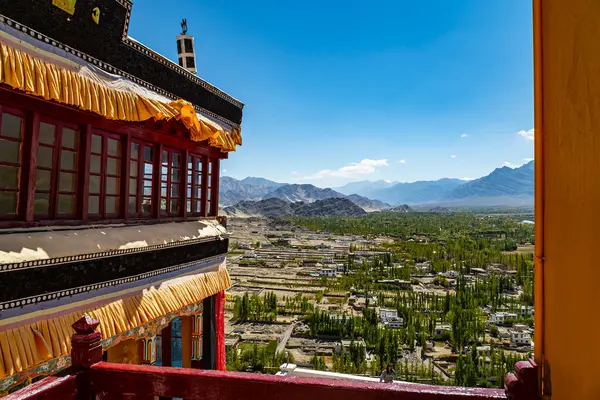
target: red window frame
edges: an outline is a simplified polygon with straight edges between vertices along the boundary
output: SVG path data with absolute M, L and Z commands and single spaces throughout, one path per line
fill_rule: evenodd
M 194 154 L 190 154 L 188 157 L 187 176 L 186 195 L 186 203 L 187 215 L 192 216 L 201 216 L 203 211 L 202 202 L 202 186 L 203 174 L 205 170 L 206 158 L 205 156 Z
M 154 180 L 157 174 L 154 170 L 154 161 L 157 156 L 155 153 L 155 148 L 153 144 L 137 140 L 132 140 L 128 151 L 130 164 L 129 173 L 128 215 L 135 217 L 150 217 L 154 215 L 154 184 Z M 151 174 L 146 173 L 146 167 L 150 167 Z
M 0 106 L 0 150 L 9 150 L 0 160 L 1 179 L 0 200 L 4 200 L 4 214 L 0 214 L 1 227 L 17 226 L 34 224 L 36 220 L 48 225 L 54 220 L 62 220 L 74 224 L 102 220 L 113 222 L 123 221 L 128 218 L 151 219 L 160 218 L 211 217 L 217 215 L 219 154 L 215 149 L 207 149 L 205 145 L 192 143 L 180 134 L 175 135 L 159 127 L 132 126 L 101 120 L 89 124 L 90 119 L 78 111 L 58 107 L 10 93 L 12 104 Z M 146 165 L 152 165 L 152 176 L 143 177 L 145 169 L 141 162 L 142 152 L 137 160 L 130 153 L 129 143 L 146 146 L 154 152 L 152 160 L 147 160 Z M 8 120 L 12 127 L 10 137 L 2 137 L 3 114 L 10 114 L 19 118 Z M 54 141 L 40 138 L 41 123 L 51 123 Z M 36 194 L 45 201 L 42 208 L 35 209 Z M 129 210 L 129 197 L 135 197 L 135 212 Z M 77 137 L 66 142 L 67 128 Z M 47 150 L 37 163 L 39 149 L 51 149 L 52 154 Z M 144 208 L 144 200 L 152 200 L 152 208 Z M 68 184 L 60 186 L 61 176 L 68 177 Z M 136 171 L 130 168 L 132 161 L 138 162 Z M 2 171 L 2 165 L 13 168 Z M 45 106 L 43 115 L 34 110 L 41 110 Z M 162 162 L 163 149 L 167 157 Z M 190 155 L 189 172 L 186 163 Z M 17 122 L 20 130 L 17 136 Z M 161 200 L 164 205 L 161 211 Z
M 35 174 L 36 182 L 34 196 L 34 215 L 36 219 L 46 220 L 71 219 L 76 218 L 79 199 L 78 190 L 78 170 L 81 151 L 81 130 L 79 126 L 43 117 L 39 122 L 39 133 L 37 147 L 37 158 Z M 72 206 L 68 212 L 61 211 L 61 197 L 71 197 Z M 52 151 L 49 164 L 41 164 L 42 157 L 40 157 L 43 151 Z M 35 211 L 35 203 L 47 198 L 47 207 L 42 211 Z M 44 125 L 53 127 L 52 138 L 50 142 L 44 136 Z M 48 187 L 40 188 L 41 178 L 41 173 L 47 174 Z M 74 143 L 67 143 L 69 137 L 65 134 L 67 130 L 73 131 Z M 71 176 L 70 183 L 67 177 Z
M 185 181 L 182 176 L 183 172 L 183 164 L 184 160 L 182 152 L 174 149 L 163 148 L 161 156 L 160 185 L 160 215 L 167 216 L 180 216 L 183 210 L 184 196 L 183 186 Z
M 18 143 L 18 151 L 16 161 L 5 160 L 6 155 L 10 155 L 12 153 L 6 153 L 0 154 L 0 169 L 11 168 L 17 168 L 16 183 L 16 187 L 4 187 L 0 186 L 0 201 L 6 201 L 5 193 L 14 193 L 14 212 L 5 214 L 0 214 L 0 220 L 14 220 L 20 218 L 19 212 L 22 199 L 21 182 L 22 167 L 24 162 L 23 158 L 25 154 L 23 146 L 26 128 L 26 114 L 22 111 L 8 107 L 0 106 L 0 141 L 10 143 Z M 2 126 L 4 121 L 4 114 L 9 114 L 21 118 L 19 139 L 10 136 L 6 136 Z
M 119 218 L 121 215 L 121 201 L 127 201 L 121 197 L 121 180 L 123 177 L 123 142 L 120 135 L 97 130 L 93 130 L 91 140 L 90 138 L 91 145 L 89 151 L 89 167 L 88 218 L 93 219 L 104 219 Z M 112 203 L 115 207 L 109 207 L 115 211 L 107 210 L 107 203 Z M 92 199 L 97 197 L 98 208 L 96 213 L 95 204 Z M 92 189 L 93 181 L 97 182 Z

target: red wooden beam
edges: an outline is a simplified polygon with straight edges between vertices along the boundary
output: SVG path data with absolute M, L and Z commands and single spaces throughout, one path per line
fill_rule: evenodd
M 71 400 L 76 399 L 78 393 L 77 380 L 77 376 L 71 375 L 72 376 L 60 377 L 51 376 L 45 378 L 26 387 L 3 398 L 3 400 Z
M 117 394 L 126 395 L 135 395 L 145 399 L 151 396 L 176 397 L 192 400 L 295 400 L 318 399 L 341 400 L 473 400 L 506 399 L 503 390 L 426 385 L 407 383 L 384 384 L 359 381 L 349 381 L 277 376 L 202 370 L 116 364 L 103 362 L 92 366 L 89 372 L 92 388 L 98 395 L 111 397 Z

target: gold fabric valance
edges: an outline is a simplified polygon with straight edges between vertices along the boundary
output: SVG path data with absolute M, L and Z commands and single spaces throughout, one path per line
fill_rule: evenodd
M 190 132 L 190 138 L 194 141 L 208 140 L 209 144 L 226 152 L 235 151 L 237 145 L 242 145 L 240 129 L 233 127 L 230 133 L 209 119 L 198 116 L 192 104 L 182 99 L 168 103 L 142 96 L 135 92 L 111 88 L 76 71 L 50 62 L 4 43 L 0 41 L 0 83 L 33 95 L 95 113 L 112 120 L 139 122 L 151 119 L 158 120 L 169 120 L 173 118 L 182 122 Z
M 71 348 L 72 324 L 86 313 L 101 322 L 99 329 L 104 339 L 110 338 L 159 318 L 225 290 L 231 286 L 231 281 L 226 268 L 222 265 L 218 270 L 197 275 L 177 278 L 167 286 L 144 290 L 143 293 L 119 299 L 100 306 L 80 309 L 76 311 L 62 310 L 48 310 L 60 315 L 46 318 L 41 314 L 33 323 L 25 323 L 19 327 L 17 321 L 2 321 L 18 326 L 3 330 L 0 324 L 0 379 L 16 374 L 33 367 L 49 359 L 69 355 Z M 29 318 L 27 314 L 19 319 Z

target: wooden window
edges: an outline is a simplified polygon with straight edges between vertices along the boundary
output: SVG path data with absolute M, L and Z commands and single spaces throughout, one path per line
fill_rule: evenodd
M 186 206 L 188 215 L 201 215 L 202 207 L 202 184 L 203 160 L 205 157 L 201 156 L 191 155 L 188 156 L 187 179 L 186 202 Z
M 162 215 L 175 216 L 179 216 L 182 209 L 181 189 L 182 179 L 181 174 L 182 158 L 181 153 L 173 150 L 164 149 L 162 153 L 161 164 L 161 200 L 160 209 Z
M 1 114 L 0 123 L 0 217 L 12 219 L 16 218 L 19 195 L 19 179 L 21 171 L 22 161 L 22 142 L 25 123 L 24 115 L 3 110 Z
M 214 212 L 213 197 L 214 197 L 213 190 L 213 174 L 217 172 L 213 170 L 213 160 L 209 158 L 206 164 L 207 170 L 207 189 L 206 193 L 207 197 L 206 202 L 207 200 L 207 205 L 206 216 L 212 216 Z
M 135 141 L 131 142 L 129 161 L 130 163 L 128 212 L 130 216 L 150 216 L 153 212 L 152 198 L 153 192 L 154 167 L 153 163 L 154 157 L 154 149 L 152 145 L 146 143 Z
M 77 174 L 79 139 L 79 132 L 76 127 L 66 126 L 60 123 L 41 121 L 39 127 L 39 134 L 37 154 L 36 181 L 34 200 L 34 213 L 38 219 L 56 219 L 74 217 L 76 213 L 77 183 Z
M 89 175 L 88 217 L 98 219 L 115 217 L 119 217 L 121 165 L 122 154 L 120 136 L 96 131 L 92 134 L 91 141 Z

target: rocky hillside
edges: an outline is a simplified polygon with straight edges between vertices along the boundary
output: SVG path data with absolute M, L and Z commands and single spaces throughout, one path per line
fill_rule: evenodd
M 447 200 L 475 198 L 487 198 L 513 196 L 514 197 L 529 197 L 533 198 L 534 192 L 534 162 L 532 161 L 522 166 L 514 169 L 507 167 L 498 168 L 488 175 L 478 179 L 465 183 L 451 191 L 446 197 Z
M 378 200 L 372 200 L 366 197 L 361 196 L 357 194 L 352 194 L 345 197 L 363 209 L 368 212 L 376 211 L 380 211 L 392 208 L 391 205 Z
M 296 216 L 358 216 L 365 215 L 367 212 L 346 198 L 332 198 L 321 200 L 317 200 L 310 203 L 297 202 L 293 203 L 277 198 L 270 198 L 257 201 L 243 201 L 233 206 L 225 207 L 223 211 L 226 215 L 234 217 L 273 217 Z
M 260 200 L 269 193 L 285 184 L 274 182 L 263 178 L 249 177 L 242 180 L 238 180 L 227 176 L 222 176 L 220 182 L 220 187 L 219 200 L 222 206 L 228 206 L 246 200 L 251 200 L 253 201 Z
M 285 185 L 278 188 L 265 195 L 264 198 L 277 198 L 286 200 L 290 202 L 310 202 L 332 198 L 342 198 L 346 196 L 329 188 L 322 189 L 310 184 L 288 184 L 290 185 Z
M 402 204 L 404 205 L 397 206 L 386 211 L 394 212 L 405 213 L 411 212 L 415 212 L 414 211 L 411 207 L 406 204 Z

